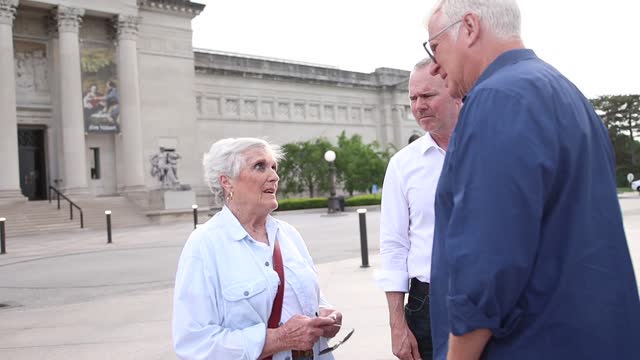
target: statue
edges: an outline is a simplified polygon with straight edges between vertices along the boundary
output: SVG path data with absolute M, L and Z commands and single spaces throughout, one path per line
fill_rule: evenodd
M 152 166 L 151 169 L 151 175 L 161 183 L 161 187 L 167 189 L 172 189 L 181 190 L 182 188 L 178 179 L 177 170 L 177 165 L 178 161 L 182 156 L 174 150 L 170 150 L 160 147 L 160 152 L 152 156 L 150 160 Z

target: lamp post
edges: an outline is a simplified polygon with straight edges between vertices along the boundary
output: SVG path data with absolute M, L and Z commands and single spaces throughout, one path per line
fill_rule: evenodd
M 330 195 L 328 199 L 328 213 L 332 213 L 340 211 L 340 207 L 339 200 L 336 196 L 336 181 L 335 164 L 336 154 L 333 150 L 329 150 L 324 153 L 324 158 L 329 164 L 329 171 L 330 191 Z

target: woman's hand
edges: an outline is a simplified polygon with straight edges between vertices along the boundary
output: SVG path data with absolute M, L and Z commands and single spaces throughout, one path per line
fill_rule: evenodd
M 286 322 L 283 326 L 279 328 L 282 332 L 282 340 L 286 345 L 286 349 L 301 350 L 305 350 L 312 349 L 314 344 L 317 342 L 320 336 L 324 336 L 325 328 L 333 327 L 339 330 L 339 327 L 335 326 L 337 320 L 332 317 L 318 317 L 312 318 L 301 315 L 295 315 Z
M 328 338 L 332 338 L 337 334 L 340 329 L 342 322 L 342 316 L 341 312 L 333 309 L 325 308 L 321 308 L 319 314 L 322 319 L 323 317 L 330 318 L 334 320 L 334 324 L 328 325 L 322 328 L 323 332 L 322 336 Z

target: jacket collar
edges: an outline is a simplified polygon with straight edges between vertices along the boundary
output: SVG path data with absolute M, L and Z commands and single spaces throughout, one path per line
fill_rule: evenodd
M 222 210 L 217 215 L 219 218 L 219 222 L 225 230 L 228 239 L 238 241 L 246 238 L 250 238 L 250 236 L 246 230 L 227 206 L 223 206 Z M 271 244 L 273 239 L 275 239 L 279 226 L 277 220 L 270 215 L 267 217 L 266 226 L 267 234 Z

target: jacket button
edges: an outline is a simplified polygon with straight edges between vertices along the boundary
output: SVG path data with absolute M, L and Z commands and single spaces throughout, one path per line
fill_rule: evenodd
M 247 292 L 246 290 L 244 293 L 244 296 L 248 296 L 249 294 L 248 290 Z
M 267 262 L 265 262 L 265 266 L 268 267 L 270 266 L 270 264 L 267 260 Z

